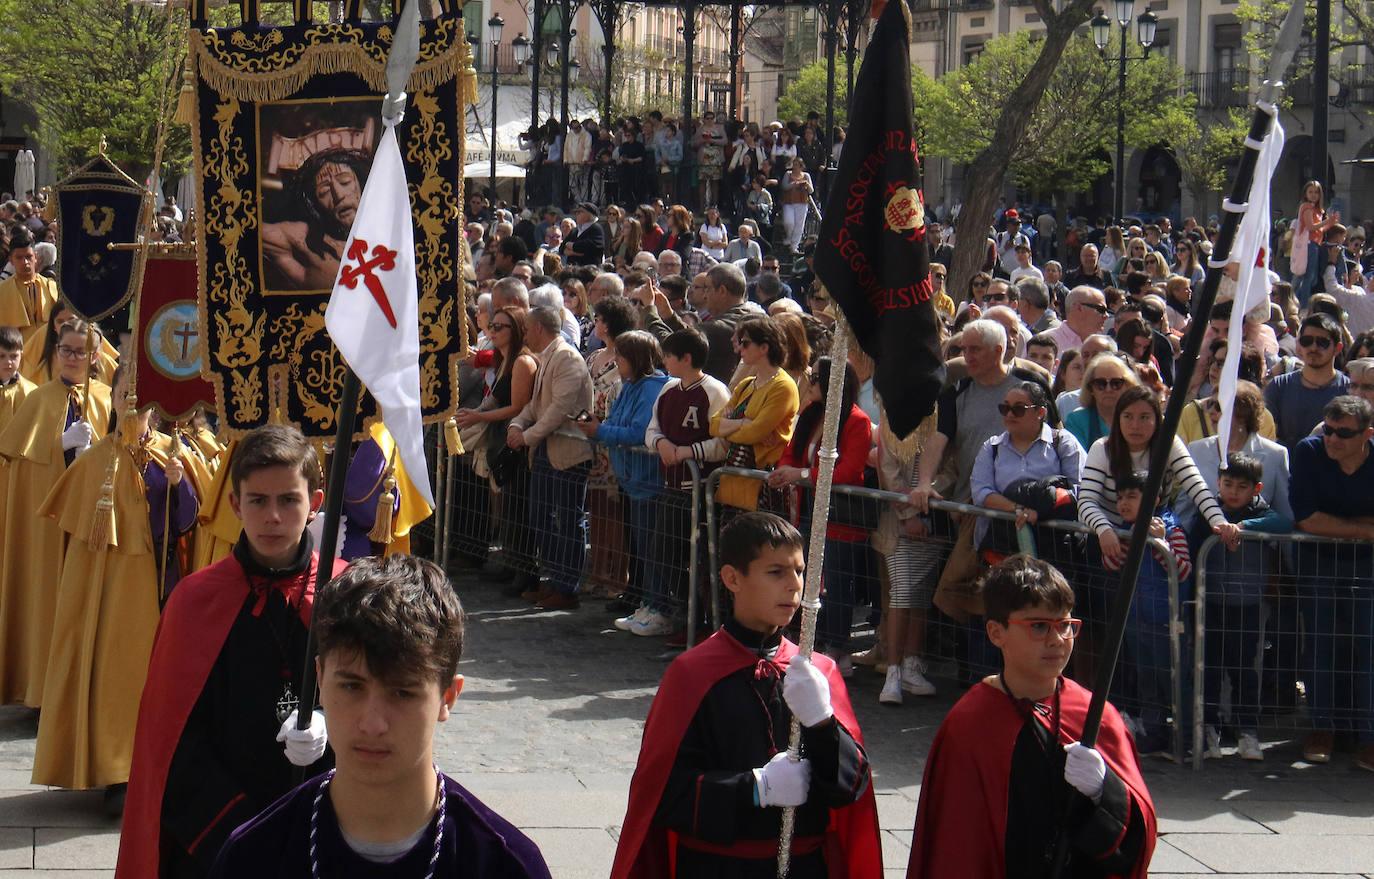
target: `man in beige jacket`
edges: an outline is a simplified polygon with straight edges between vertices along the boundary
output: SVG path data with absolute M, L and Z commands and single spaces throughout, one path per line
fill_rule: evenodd
M 585 559 L 586 529 L 585 516 L 587 479 L 593 454 L 586 438 L 572 423 L 587 416 L 593 401 L 592 381 L 584 359 L 560 335 L 562 317 L 558 310 L 541 306 L 528 313 L 525 338 L 539 365 L 530 402 L 509 424 L 506 444 L 513 449 L 528 449 L 531 459 L 529 518 L 535 534 L 543 573 L 548 579 L 548 586 L 523 593 L 521 597 L 543 609 L 562 610 L 578 607 L 577 591 Z

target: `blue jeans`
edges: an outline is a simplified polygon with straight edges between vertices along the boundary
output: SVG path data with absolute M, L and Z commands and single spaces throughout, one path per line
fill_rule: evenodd
M 673 613 L 678 603 L 687 598 L 691 528 L 691 494 L 668 490 L 649 501 L 644 501 L 646 508 L 641 509 L 631 502 L 631 515 L 638 529 L 642 521 L 646 534 L 648 551 L 644 551 L 646 583 L 645 604 L 653 611 L 667 615 Z M 642 552 L 637 542 L 635 552 Z
M 1374 595 L 1367 582 L 1354 587 L 1350 580 L 1322 579 L 1307 582 L 1299 596 L 1310 649 L 1306 670 L 1308 707 L 1314 730 L 1354 729 L 1361 744 L 1374 743 Z
M 529 515 L 543 573 L 548 576 L 551 588 L 560 593 L 571 596 L 576 594 L 585 563 L 587 534 L 586 509 L 586 494 L 590 463 L 585 462 L 563 470 L 555 469 L 549 461 L 545 448 L 542 444 L 535 449 L 530 484 Z
M 1300 276 L 1293 276 L 1292 281 L 1294 294 L 1301 308 L 1305 309 L 1318 279 L 1321 268 L 1322 255 L 1319 246 L 1315 243 L 1309 242 L 1307 246 L 1308 250 L 1308 259 L 1305 272 Z
M 1232 718 L 1235 726 L 1241 733 L 1257 731 L 1260 702 L 1258 663 L 1261 637 L 1261 604 L 1257 601 L 1253 604 L 1239 605 L 1208 599 L 1206 618 L 1204 682 L 1204 718 L 1209 725 L 1220 724 L 1220 697 L 1223 678 L 1229 676 L 1232 687 Z
M 862 577 L 875 576 L 870 570 L 870 555 L 867 541 L 846 541 L 827 538 L 825 544 L 825 557 L 823 561 L 823 596 L 817 622 L 816 649 L 843 652 L 848 647 L 856 597 L 856 581 Z

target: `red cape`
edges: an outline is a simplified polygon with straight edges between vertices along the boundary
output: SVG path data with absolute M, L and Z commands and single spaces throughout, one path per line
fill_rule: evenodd
M 159 875 L 161 845 L 160 834 L 163 797 L 170 764 L 184 728 L 232 626 L 250 593 L 247 576 L 234 555 L 188 576 L 177 585 L 162 614 L 141 701 L 115 879 L 152 879 Z M 312 552 L 305 589 L 298 610 L 303 624 L 310 625 L 318 556 Z M 333 570 L 337 576 L 348 564 L 338 559 Z
M 758 656 L 721 629 L 704 642 L 680 656 L 668 668 L 647 717 L 639 759 L 630 788 L 627 812 L 613 865 L 612 879 L 668 879 L 674 875 L 676 833 L 652 823 L 683 737 L 704 696 L 715 683 L 734 672 L 756 664 Z M 832 811 L 825 846 L 827 864 L 834 879 L 868 879 L 882 875 L 880 841 L 875 799 L 871 782 L 862 797 L 852 805 Z M 843 680 L 831 660 L 822 654 L 813 654 L 812 660 L 826 675 L 830 683 L 832 706 L 836 718 L 861 746 L 863 741 Z M 798 648 L 784 637 L 773 660 L 785 670 Z
M 989 879 L 1006 876 L 1005 851 L 1006 824 L 1012 753 L 1026 719 L 1004 693 L 989 684 L 979 683 L 960 699 L 940 727 L 927 757 L 907 874 L 908 879 L 963 879 L 974 876 Z M 1127 788 L 1146 821 L 1147 833 L 1142 857 L 1130 877 L 1145 879 L 1157 835 L 1154 805 L 1141 775 L 1134 744 L 1115 708 L 1107 703 L 1095 747 Z M 1060 697 L 1062 744 L 1080 740 L 1091 693 L 1068 678 L 1064 679 Z

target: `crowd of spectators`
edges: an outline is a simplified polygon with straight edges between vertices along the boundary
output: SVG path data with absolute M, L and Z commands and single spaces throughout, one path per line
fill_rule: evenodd
M 689 513 L 681 489 L 719 465 L 769 471 L 767 480 L 722 476 L 715 496 L 723 515 L 766 506 L 805 524 L 830 371 L 845 368 L 835 484 L 884 488 L 907 498 L 870 514 L 838 504 L 827 527 L 824 606 L 816 642 L 849 674 L 860 663 L 883 671 L 882 703 L 935 693 L 933 662 L 953 655 L 964 669 L 990 661 L 978 579 L 990 562 L 1032 548 L 1070 572 L 1085 625 L 1072 674 L 1088 683 L 1126 547 L 1122 531 L 1144 517 L 1157 540 L 1142 567 L 1116 692 L 1143 753 L 1161 752 L 1192 719 L 1172 713 L 1170 571 L 1190 601 L 1195 559 L 1208 573 L 1205 695 L 1206 757 L 1222 756 L 1224 736 L 1233 735 L 1241 758 L 1263 760 L 1260 709 L 1306 700 L 1305 759 L 1329 762 L 1341 731 L 1353 734 L 1358 765 L 1374 772 L 1374 607 L 1367 580 L 1374 555 L 1374 308 L 1366 308 L 1356 250 L 1365 235 L 1330 223 L 1321 234 L 1345 238 L 1313 254 L 1317 279 L 1298 296 L 1294 282 L 1271 270 L 1272 302 L 1243 314 L 1233 311 L 1230 279 L 1211 313 L 1198 315 L 1192 303 L 1215 232 L 1192 221 L 1088 229 L 1069 260 L 1051 260 L 1011 207 L 988 229 L 988 264 L 958 292 L 946 289 L 951 236 L 935 221 L 926 230 L 949 382 L 914 443 L 891 437 L 864 353 L 852 349 L 847 365 L 829 359 L 834 308 L 810 271 L 810 241 L 790 273 L 747 223 L 731 234 L 719 210 L 694 214 L 655 197 L 628 212 L 581 201 L 571 214 L 501 219 L 476 195 L 469 204 L 476 358 L 464 367 L 462 426 L 478 426 L 462 469 L 467 562 L 481 564 L 489 546 L 479 517 L 491 518 L 511 591 L 544 608 L 571 608 L 590 595 L 613 602 L 616 628 L 638 635 L 682 639 Z M 1171 394 L 1187 394 L 1183 423 L 1170 448 L 1160 506 L 1141 509 L 1148 459 Z M 1219 437 L 1221 371 L 1235 320 L 1243 321 L 1239 381 L 1229 436 Z M 1201 360 L 1187 388 L 1174 383 L 1183 336 L 1196 320 L 1206 324 Z M 872 606 L 879 644 L 859 655 L 849 653 L 855 609 Z M 1357 542 L 1318 541 L 1281 553 L 1245 532 L 1293 532 Z M 1009 514 L 1015 523 L 947 511 L 942 499 Z M 1054 519 L 1080 523 L 1077 540 L 1045 529 Z M 512 326 L 522 320 L 524 345 L 512 345 Z

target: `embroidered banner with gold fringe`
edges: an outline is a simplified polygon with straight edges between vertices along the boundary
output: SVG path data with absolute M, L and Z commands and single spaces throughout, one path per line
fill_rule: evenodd
M 265 423 L 276 409 L 311 437 L 332 437 L 345 366 L 325 332 L 324 313 L 380 134 L 379 117 L 392 24 L 347 20 L 276 27 L 192 28 L 189 57 L 195 88 L 194 151 L 202 211 L 198 240 L 200 328 L 206 347 L 204 375 L 213 384 L 223 429 L 234 437 Z M 427 422 L 446 418 L 455 409 L 457 364 L 466 353 L 462 235 L 463 110 L 476 96 L 463 19 L 446 5 L 440 17 L 422 22 L 419 60 L 409 82 L 409 110 L 397 130 L 411 194 L 420 308 L 422 410 Z
M 110 250 L 108 244 L 132 241 L 146 222 L 145 190 L 101 153 L 76 172 L 53 187 L 60 240 L 60 257 L 56 268 L 63 295 L 74 312 L 89 320 L 100 320 L 117 311 L 127 303 L 135 292 L 134 253 L 128 250 Z

